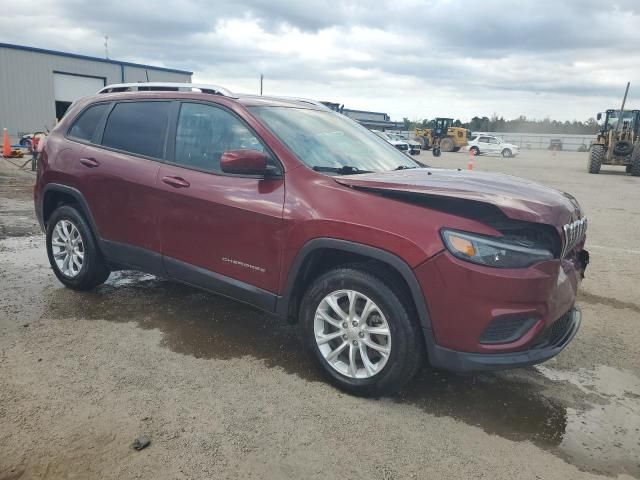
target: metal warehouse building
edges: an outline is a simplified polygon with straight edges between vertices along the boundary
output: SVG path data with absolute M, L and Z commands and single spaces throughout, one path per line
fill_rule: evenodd
M 169 82 L 191 82 L 192 72 L 119 61 L 30 47 L 0 43 L 0 128 L 7 128 L 12 137 L 54 127 L 57 118 L 61 117 L 73 101 L 80 97 L 94 94 L 101 88 L 109 84 L 128 82 L 164 81 Z

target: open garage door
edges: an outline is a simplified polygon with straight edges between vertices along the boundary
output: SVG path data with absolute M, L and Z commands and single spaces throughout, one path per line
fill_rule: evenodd
M 54 72 L 54 87 L 56 114 L 56 118 L 61 119 L 73 101 L 84 96 L 93 95 L 105 86 L 105 79 L 103 78 L 64 73 L 58 73 Z

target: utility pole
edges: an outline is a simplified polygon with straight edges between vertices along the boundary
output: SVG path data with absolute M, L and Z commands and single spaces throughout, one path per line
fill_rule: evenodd
M 109 38 L 106 34 L 104 37 L 105 41 L 104 42 L 105 54 L 105 58 L 108 59 L 109 59 L 108 42 Z
M 260 96 L 264 95 L 263 94 L 263 79 L 264 77 L 262 73 L 260 76 Z

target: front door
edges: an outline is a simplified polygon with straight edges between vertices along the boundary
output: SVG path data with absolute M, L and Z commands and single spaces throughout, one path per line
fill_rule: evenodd
M 224 174 L 220 168 L 220 157 L 224 151 L 238 149 L 254 149 L 265 151 L 264 145 L 250 129 L 237 116 L 226 109 L 209 104 L 184 102 L 180 107 L 175 132 L 175 142 L 170 142 L 169 163 L 161 166 L 158 177 L 158 190 L 163 198 L 158 210 L 164 267 L 170 276 L 258 304 L 263 306 L 264 294 L 275 294 L 278 285 L 283 223 L 284 179 Z
M 481 153 L 485 154 L 490 153 L 492 152 L 489 137 L 484 136 L 480 136 L 478 140 L 477 145 Z

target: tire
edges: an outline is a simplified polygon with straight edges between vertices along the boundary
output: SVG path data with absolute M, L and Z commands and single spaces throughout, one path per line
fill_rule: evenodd
M 435 147 L 432 149 L 432 153 L 434 157 L 439 157 L 441 155 L 441 151 L 439 147 Z
M 590 152 L 588 164 L 588 173 L 593 174 L 598 174 L 600 171 L 602 163 L 604 159 L 604 154 L 605 150 L 603 145 L 592 145 Z
M 445 152 L 452 152 L 454 149 L 455 145 L 452 139 L 448 137 L 446 137 L 441 139 L 440 144 L 440 149 Z
M 478 156 L 480 155 L 480 151 L 478 147 L 474 146 L 470 148 L 470 150 L 473 154 L 474 156 Z
M 630 142 L 624 141 L 619 141 L 615 144 L 613 152 L 615 156 L 619 156 L 624 157 L 630 155 L 634 150 L 633 146 Z
M 501 153 L 504 158 L 510 158 L 513 156 L 512 152 L 509 148 L 505 148 Z
M 28 138 L 21 138 L 19 142 L 20 145 L 25 148 L 30 150 L 32 145 L 32 140 Z
M 461 147 L 454 147 L 452 151 L 455 152 L 456 152 L 460 151 Z
M 98 248 L 91 230 L 83 216 L 77 209 L 69 205 L 63 205 L 55 210 L 47 223 L 46 244 L 47 252 L 50 264 L 58 280 L 67 287 L 76 290 L 90 290 L 106 281 L 109 276 L 110 272 Z M 70 252 L 74 252 L 77 261 L 67 260 L 67 272 L 64 271 L 64 259 L 69 257 Z M 67 234 L 67 238 L 71 238 L 71 243 L 66 242 L 62 233 Z M 74 227 L 80 237 L 80 243 L 74 233 Z M 82 258 L 75 252 L 82 252 Z M 62 267 L 57 263 L 62 262 Z M 81 265 L 78 269 L 78 261 Z
M 633 176 L 640 176 L 640 143 L 637 143 L 634 147 L 633 153 L 631 158 L 631 162 L 630 169 L 627 171 Z
M 345 266 L 327 272 L 314 281 L 305 293 L 300 310 L 300 324 L 301 334 L 306 348 L 330 382 L 338 388 L 354 395 L 363 396 L 380 396 L 396 392 L 410 381 L 424 362 L 424 344 L 419 327 L 410 312 L 414 309 L 408 305 L 407 295 L 393 289 L 382 280 L 383 275 L 365 267 Z M 368 300 L 373 305 L 362 329 L 354 324 L 353 318 L 356 324 Z M 388 332 L 375 338 L 366 333 L 369 327 Z M 378 350 L 367 347 L 373 343 L 379 348 L 390 347 L 386 359 Z M 332 340 L 320 346 L 316 336 L 333 336 Z M 329 305 L 327 298 L 333 298 L 337 307 L 342 311 L 341 315 Z M 352 298 L 348 292 L 355 292 L 355 309 L 347 308 Z M 326 357 L 342 348 L 331 364 Z M 361 348 L 365 351 L 371 370 L 365 364 Z M 349 317 L 349 310 L 355 313 Z M 322 317 L 317 312 L 325 312 Z
M 422 143 L 422 149 L 424 150 L 428 150 L 432 147 L 431 146 L 429 142 L 428 137 L 421 137 Z
M 632 165 L 630 164 L 628 165 L 626 165 L 625 169 L 626 173 L 631 173 L 632 167 Z

